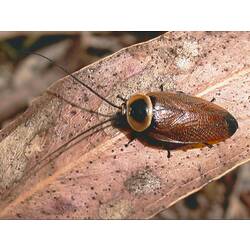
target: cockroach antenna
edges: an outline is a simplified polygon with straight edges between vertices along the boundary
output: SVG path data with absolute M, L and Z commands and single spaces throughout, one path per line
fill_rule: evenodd
M 70 145 L 69 147 L 71 147 L 75 145 L 81 141 L 82 140 L 97 133 L 102 130 L 107 128 L 111 126 L 111 124 L 101 127 L 103 125 L 108 124 L 106 123 L 111 122 L 116 118 L 112 117 L 99 123 L 89 128 L 78 134 L 74 137 L 70 139 L 70 140 L 63 144 L 53 152 L 46 156 L 42 159 L 41 160 L 39 164 L 43 163 L 44 161 L 46 165 L 46 160 L 50 160 L 47 163 L 52 161 L 62 153 L 64 152 L 62 151 L 61 153 L 61 150 L 65 149 L 66 150 L 68 149 L 67 146 L 74 141 L 80 137 L 86 134 L 94 129 L 99 128 L 90 134 L 80 140 L 77 141 Z M 52 155 L 52 159 L 51 157 Z M 43 164 L 41 165 L 43 166 Z
M 51 59 L 43 55 L 36 52 L 28 52 L 24 54 L 27 54 L 36 55 L 41 57 L 47 60 L 57 67 L 58 68 L 62 70 L 62 71 L 68 75 L 69 75 L 75 80 L 86 88 L 98 97 L 110 105 L 118 109 L 121 109 L 121 107 L 113 103 L 104 97 L 102 96 L 97 92 L 80 80 L 60 65 L 55 62 Z

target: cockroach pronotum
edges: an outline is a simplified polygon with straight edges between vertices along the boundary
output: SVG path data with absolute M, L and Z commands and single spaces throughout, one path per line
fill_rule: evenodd
M 170 150 L 177 149 L 209 147 L 220 142 L 224 141 L 232 136 L 238 128 L 237 120 L 225 109 L 213 103 L 214 100 L 208 101 L 198 97 L 188 95 L 180 91 L 164 91 L 162 87 L 159 91 L 144 94 L 140 93 L 134 94 L 128 100 L 118 96 L 124 102 L 120 107 L 107 99 L 63 68 L 47 57 L 37 53 L 31 53 L 42 57 L 48 60 L 69 75 L 75 80 L 105 102 L 119 110 L 111 116 L 101 114 L 110 118 L 84 131 L 73 138 L 61 147 L 65 146 L 84 134 L 109 122 L 114 126 L 123 129 L 128 129 L 131 135 L 131 138 L 127 145 L 136 138 L 141 139 L 150 145 L 164 148 L 168 152 L 167 156 L 170 157 Z M 89 110 L 90 112 L 98 114 L 98 112 Z M 75 107 L 81 108 L 73 104 Z

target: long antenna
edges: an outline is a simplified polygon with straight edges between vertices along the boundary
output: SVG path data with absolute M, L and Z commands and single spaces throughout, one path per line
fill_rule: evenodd
M 57 155 L 55 155 L 52 159 L 49 159 L 49 162 L 53 161 L 55 158 L 59 156 L 62 152 L 59 152 L 65 147 L 67 149 L 72 147 L 84 139 L 85 137 L 80 140 L 77 141 L 72 144 L 68 147 L 67 147 L 70 143 L 74 141 L 78 138 L 82 136 L 90 131 L 99 127 L 115 119 L 116 118 L 111 118 L 106 120 L 105 120 L 89 128 L 78 134 L 74 137 L 70 139 L 70 140 L 63 144 L 61 146 L 51 153 L 43 158 L 38 164 L 40 164 L 46 160 L 46 159 L 50 158 L 50 156 L 55 154 Z M 106 126 L 98 129 L 99 130 L 96 130 L 92 133 L 86 136 L 87 137 L 92 135 L 106 128 L 111 126 L 111 124 L 110 124 Z M 59 154 L 56 154 L 57 153 L 58 152 Z M 45 164 L 47 164 L 46 162 Z
M 55 93 L 50 91 L 51 90 L 46 90 L 47 93 L 51 95 L 61 99 L 72 106 L 84 111 L 94 114 L 105 117 L 114 117 L 112 116 L 113 115 L 103 114 L 97 111 L 91 110 L 81 107 L 70 101 L 65 99 L 65 98 Z
M 65 73 L 68 75 L 69 75 L 75 80 L 89 90 L 98 97 L 110 105 L 118 109 L 121 109 L 121 107 L 116 105 L 102 96 L 90 87 L 73 75 L 60 65 L 55 62 L 49 58 L 43 55 L 36 52 L 27 52 L 27 54 L 33 54 L 41 57 L 47 60 L 63 71 Z

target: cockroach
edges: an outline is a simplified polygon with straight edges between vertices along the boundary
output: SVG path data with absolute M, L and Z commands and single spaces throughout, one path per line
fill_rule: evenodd
M 144 93 L 137 93 L 126 99 L 118 96 L 123 102 L 121 106 L 116 105 L 101 95 L 96 91 L 77 78 L 62 67 L 47 57 L 37 53 L 32 53 L 46 59 L 58 67 L 75 80 L 105 102 L 119 110 L 112 115 L 101 114 L 96 111 L 87 110 L 90 112 L 109 117 L 110 118 L 84 131 L 76 136 L 58 149 L 60 149 L 84 134 L 109 122 L 115 127 L 128 130 L 131 134 L 131 138 L 127 145 L 137 138 L 142 140 L 149 145 L 162 147 L 168 152 L 167 156 L 170 157 L 170 150 L 177 149 L 210 147 L 229 138 L 235 133 L 238 128 L 237 120 L 225 109 L 213 103 L 214 99 L 208 101 L 201 98 L 189 95 L 179 91 L 164 91 L 162 87 L 159 91 Z M 78 105 L 71 104 L 81 109 Z

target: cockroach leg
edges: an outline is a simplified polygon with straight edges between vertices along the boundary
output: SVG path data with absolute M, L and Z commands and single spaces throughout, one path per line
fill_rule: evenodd
M 182 91 L 175 91 L 180 94 L 184 94 L 184 92 Z
M 137 138 L 135 137 L 134 137 L 130 139 L 129 142 L 125 144 L 125 147 L 127 147 Z
M 210 102 L 213 102 L 217 99 L 213 97 Z
M 160 86 L 161 87 L 159 87 L 161 92 L 165 91 L 164 90 L 164 87 L 162 83 Z
M 213 146 L 213 145 L 206 143 L 203 144 L 207 146 L 207 147 L 212 148 Z
M 130 133 L 130 138 L 128 142 L 128 143 L 125 144 L 125 147 L 127 147 L 136 139 L 137 139 L 138 136 L 137 133 L 133 132 Z
M 171 157 L 170 150 L 167 150 L 168 154 L 167 153 L 167 158 L 170 158 Z
M 167 151 L 167 158 L 170 158 L 171 156 L 170 150 L 171 148 L 169 144 L 168 143 L 165 143 L 161 144 L 163 148 L 163 149 Z
M 127 99 L 123 98 L 121 95 L 117 95 L 117 98 L 123 101 L 123 102 L 127 102 Z

